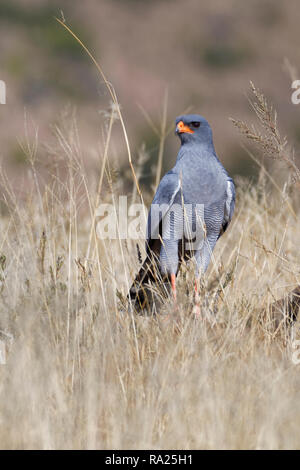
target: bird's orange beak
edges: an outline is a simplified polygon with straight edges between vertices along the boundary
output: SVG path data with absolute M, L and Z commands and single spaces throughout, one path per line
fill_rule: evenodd
M 183 121 L 179 121 L 179 122 L 176 127 L 176 132 L 181 133 L 188 133 L 193 134 L 194 132 L 191 128 L 183 123 Z

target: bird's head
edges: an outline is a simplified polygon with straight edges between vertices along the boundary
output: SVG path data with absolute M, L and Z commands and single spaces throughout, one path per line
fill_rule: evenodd
M 203 143 L 212 144 L 212 133 L 211 128 L 209 124 L 205 118 L 200 115 L 193 114 L 179 116 L 176 120 L 176 128 L 175 132 L 179 137 L 182 144 L 189 142 L 199 143 Z

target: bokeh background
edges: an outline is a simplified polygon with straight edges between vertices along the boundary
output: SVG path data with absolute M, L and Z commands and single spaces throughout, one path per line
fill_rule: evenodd
M 273 146 L 271 124 L 259 147 L 267 149 L 265 158 L 252 146 L 258 165 L 262 157 L 270 172 L 266 178 L 241 145 L 247 144 L 229 119 L 230 117 L 253 123 L 257 119 L 248 101 L 251 79 L 278 111 L 278 127 L 298 152 L 300 139 L 299 106 L 291 104 L 291 77 L 286 61 L 300 71 L 299 0 L 207 0 L 0 0 L 0 78 L 7 84 L 7 104 L 0 106 L 0 347 L 5 345 L 6 365 L 0 367 L 0 448 L 10 449 L 300 449 L 300 390 L 298 324 L 290 328 L 286 318 L 288 293 L 300 286 L 299 220 L 299 174 L 290 164 L 290 151 L 282 151 L 280 138 Z M 145 240 L 100 239 L 95 232 L 99 203 L 111 201 L 118 212 L 118 195 L 128 195 L 129 202 L 140 202 L 129 164 L 120 122 L 114 123 L 112 139 L 107 138 L 111 98 L 94 65 L 76 42 L 53 17 L 63 17 L 94 54 L 117 92 L 129 137 L 133 161 L 147 207 L 153 197 L 160 142 L 146 116 L 159 128 L 167 89 L 167 127 L 186 109 L 203 114 L 212 125 L 217 153 L 237 185 L 236 209 L 230 228 L 217 244 L 199 291 L 201 314 L 196 320 L 193 263 L 183 266 L 177 280 L 177 308 L 171 297 L 156 307 L 159 315 L 132 315 L 126 296 L 145 253 Z M 165 142 L 163 172 L 174 164 L 180 140 L 171 131 Z M 104 151 L 105 140 L 110 141 L 107 155 Z
M 92 51 L 116 89 L 127 127 L 134 161 L 143 147 L 148 156 L 144 163 L 142 183 L 149 185 L 157 159 L 159 141 L 140 108 L 147 112 L 156 124 L 160 126 L 164 97 L 168 91 L 168 123 L 187 109 L 203 114 L 212 125 L 217 153 L 231 174 L 255 177 L 257 169 L 240 145 L 241 141 L 228 117 L 251 120 L 253 115 L 246 95 L 251 79 L 278 110 L 280 127 L 292 143 L 300 140 L 299 107 L 291 103 L 291 78 L 284 65 L 287 58 L 296 69 L 300 61 L 299 32 L 299 1 L 251 0 L 247 2 L 235 0 L 214 0 L 207 2 L 196 0 L 84 0 L 0 0 L 0 78 L 7 84 L 7 104 L 0 106 L 1 123 L 0 130 L 2 163 L 17 186 L 26 176 L 26 159 L 20 145 L 24 135 L 24 113 L 39 132 L 39 142 L 50 142 L 53 127 L 60 117 L 75 109 L 85 164 L 92 171 L 99 171 L 99 160 L 95 157 L 101 145 L 103 121 L 110 102 L 107 90 L 90 60 L 75 41 L 54 19 L 63 15 L 66 21 Z M 126 176 L 128 167 L 121 131 L 117 127 L 114 137 L 114 150 L 120 165 L 121 173 Z M 163 166 L 164 172 L 174 164 L 179 143 L 171 132 L 166 141 Z M 38 159 L 40 166 L 47 165 L 51 156 L 45 146 L 39 145 Z

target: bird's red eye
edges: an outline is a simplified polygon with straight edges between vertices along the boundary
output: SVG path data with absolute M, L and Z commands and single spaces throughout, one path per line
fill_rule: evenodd
M 199 128 L 200 126 L 200 122 L 191 122 L 191 125 L 196 128 Z

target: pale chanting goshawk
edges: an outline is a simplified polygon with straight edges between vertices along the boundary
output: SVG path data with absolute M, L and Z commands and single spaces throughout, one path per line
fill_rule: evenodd
M 176 134 L 180 137 L 181 145 L 175 165 L 161 180 L 150 208 L 148 217 L 146 247 L 147 256 L 130 289 L 129 296 L 139 308 L 143 308 L 149 299 L 149 284 L 169 282 L 171 286 L 174 298 L 176 301 L 176 277 L 183 260 L 194 259 L 196 266 L 196 279 L 200 277 L 206 270 L 209 264 L 212 252 L 218 239 L 226 230 L 232 218 L 235 204 L 235 188 L 234 183 L 217 157 L 214 147 L 211 127 L 205 118 L 197 114 L 181 115 L 176 120 Z

